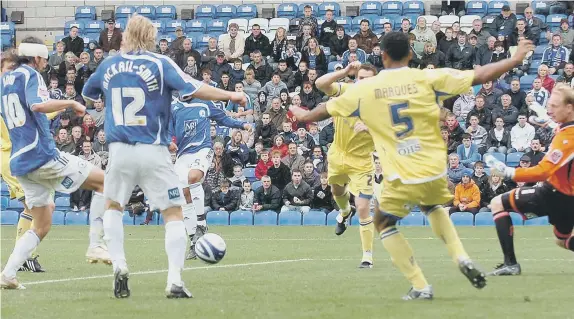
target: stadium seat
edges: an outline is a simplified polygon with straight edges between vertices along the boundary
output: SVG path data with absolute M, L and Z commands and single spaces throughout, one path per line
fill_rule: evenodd
M 304 16 L 304 7 L 307 5 L 311 6 L 313 16 L 317 16 L 318 10 L 318 5 L 315 3 L 300 3 L 298 7 L 298 17 L 303 18 Z
M 65 216 L 65 225 L 87 225 L 88 223 L 88 216 L 86 212 L 67 212 Z
M 269 19 L 268 28 L 269 31 L 273 30 L 277 30 L 279 27 L 283 27 L 286 30 L 288 31 L 289 29 L 290 20 L 286 18 L 274 18 L 270 20 Z M 269 38 L 271 42 L 274 39 L 270 37 Z
M 3 210 L 0 214 L 1 225 L 16 225 L 18 222 L 19 217 L 19 213 L 17 211 L 9 210 Z
M 438 17 L 433 15 L 424 15 L 423 18 L 424 16 L 427 25 L 433 25 L 431 24 L 438 20 Z
M 400 1 L 386 1 L 382 3 L 382 15 L 402 15 L 403 13 L 403 3 Z
M 481 20 L 481 16 L 475 15 L 465 15 L 461 17 L 460 18 L 460 27 L 463 28 L 472 28 L 473 24 L 473 21 L 477 19 Z
M 156 17 L 156 10 L 155 6 L 149 5 L 142 5 L 138 7 L 137 7 L 136 11 L 138 14 L 143 16 L 151 20 L 154 20 Z
M 567 16 L 562 14 L 555 14 L 547 16 L 546 21 L 546 23 L 550 29 L 556 29 L 560 27 L 560 23 L 562 19 L 567 19 Z
M 326 225 L 326 215 L 324 211 L 320 210 L 312 210 L 305 214 L 303 216 L 303 225 L 310 226 L 308 225 L 315 226 L 322 226 Z
M 93 6 L 79 6 L 76 8 L 75 17 L 73 17 L 77 20 L 96 20 L 96 8 Z
M 248 20 L 243 18 L 240 18 L 236 19 L 231 19 L 228 21 L 228 25 L 232 23 L 236 23 L 238 26 L 240 31 L 247 32 L 248 28 Z
M 165 25 L 165 32 L 167 33 L 171 33 L 175 32 L 177 27 L 181 26 L 184 30 L 185 28 L 185 21 L 181 20 L 169 20 L 171 21 L 167 21 Z
M 474 222 L 474 217 L 472 213 L 466 212 L 456 212 L 452 214 L 451 213 L 450 217 L 452 221 L 455 226 L 473 226 Z
M 268 31 L 269 29 L 269 21 L 268 19 L 260 18 L 252 18 L 254 19 L 250 19 L 248 24 L 248 28 L 247 32 L 250 32 L 251 29 L 254 24 L 258 24 L 262 30 Z
M 496 15 L 500 14 L 501 10 L 504 5 L 509 5 L 508 1 L 493 1 L 495 0 L 488 2 L 488 9 L 487 14 L 496 14 Z
M 9 196 L 9 188 L 7 184 L 3 180 L 1 183 L 1 195 L 4 196 Z
M 279 219 L 278 224 L 281 226 L 300 226 L 301 224 L 301 219 L 302 217 L 300 212 L 296 211 L 287 211 L 279 214 Z
M 327 214 L 326 221 L 327 226 L 334 226 L 337 224 L 336 217 L 338 216 L 339 212 L 338 210 L 333 210 Z
M 521 214 L 519 214 L 515 212 L 509 212 L 511 219 L 514 226 L 519 225 L 521 225 L 520 226 L 524 224 L 524 219 Z
M 332 10 L 334 12 L 334 16 L 336 17 L 341 15 L 341 11 L 339 3 L 335 2 L 324 2 L 318 5 L 318 16 L 322 16 L 321 17 L 325 16 L 325 15 L 328 10 Z
M 210 33 L 217 33 L 221 34 L 227 32 L 227 21 L 223 19 L 216 19 L 212 20 L 209 20 L 207 24 L 207 32 Z
M 535 60 L 534 62 L 533 60 L 528 71 L 528 74 L 536 76 L 538 71 L 538 69 L 541 64 L 541 60 Z
M 165 32 L 165 24 L 164 20 L 152 20 L 152 24 L 155 26 L 158 31 L 159 34 L 164 34 Z
M 70 29 L 75 26 L 76 27 L 79 29 L 79 33 L 83 32 L 85 26 L 84 22 L 80 20 L 71 20 L 73 21 L 69 21 L 65 22 L 64 29 L 64 33 L 66 36 L 69 35 Z
M 235 5 L 223 4 L 222 5 L 218 5 L 216 9 L 216 18 L 221 19 L 228 19 L 235 18 L 236 16 L 237 7 Z
M 533 75 L 525 75 L 520 78 L 520 86 L 521 90 L 527 91 L 533 88 L 532 87 L 532 86 L 534 79 L 537 77 Z
M 130 5 L 121 5 L 116 7 L 115 15 L 115 19 L 124 19 L 127 21 L 136 11 L 135 7 Z
M 262 186 L 262 182 L 260 181 L 254 181 L 252 184 L 252 190 L 254 190 L 254 191 L 258 189 L 258 188 Z
M 8 197 L 2 196 L 1 199 L 1 208 L 2 210 L 6 210 L 9 205 L 10 199 Z
M 359 10 L 360 15 L 381 15 L 382 10 L 382 6 L 380 2 L 370 1 L 366 1 L 368 2 L 363 2 L 360 7 L 360 12 Z
M 403 4 L 403 13 L 401 14 L 409 14 L 424 15 L 424 5 L 423 1 L 418 1 L 408 0 L 410 1 L 405 1 Z
M 383 16 L 381 17 L 375 18 L 373 21 L 372 29 L 374 33 L 383 33 L 384 28 L 384 24 L 388 22 L 391 23 L 393 23 L 391 19 L 387 17 Z
M 124 31 L 127 23 L 127 19 L 116 19 L 116 22 L 115 27 L 121 29 L 119 30 Z
M 532 60 L 541 60 L 544 52 L 548 46 L 544 45 L 538 45 L 535 49 L 533 54 L 532 56 Z
M 161 20 L 172 20 L 176 19 L 177 14 L 176 13 L 176 7 L 172 5 L 161 5 L 156 7 L 156 19 Z
M 555 14 L 567 14 L 567 10 L 566 6 L 563 5 L 563 3 L 556 3 L 552 5 L 551 4 L 549 13 L 550 15 Z M 569 18 L 571 16 L 570 14 Z
M 172 44 L 171 43 L 175 38 L 174 36 L 170 35 L 162 34 L 164 35 L 158 35 L 158 40 L 160 40 L 164 39 L 168 41 L 168 44 Z M 188 37 L 189 39 L 189 34 Z M 193 44 L 193 39 L 192 42 Z
M 134 216 L 134 225 L 139 225 L 144 222 L 145 222 L 146 218 L 147 212 L 142 212 L 144 213 L 137 215 L 136 213 Z M 150 223 L 150 225 L 154 225 L 157 224 L 156 218 L 156 214 L 154 212 L 152 215 L 152 219 Z
M 498 160 L 504 163 L 505 161 L 506 163 L 506 155 L 502 153 L 496 152 L 492 152 L 494 153 L 488 153 L 493 156 Z
M 519 165 L 520 159 L 524 154 L 523 152 L 517 152 L 513 153 L 507 154 L 506 159 L 506 165 L 510 167 L 516 167 Z
M 439 17 L 439 21 L 441 24 L 442 28 L 450 27 L 453 23 L 458 22 L 460 22 L 460 20 L 458 16 L 450 15 L 446 15 L 448 16 L 441 16 Z
M 52 217 L 52 225 L 65 225 L 65 213 L 61 211 L 54 211 Z
M 360 25 L 361 21 L 365 19 L 369 21 L 370 25 L 373 25 L 373 23 L 372 19 L 368 16 L 364 16 L 360 15 L 362 16 L 358 16 L 352 19 L 351 27 L 351 31 L 354 32 L 359 32 L 360 30 Z
M 70 198 L 68 197 L 58 197 L 60 198 L 56 198 L 55 201 L 56 209 L 61 210 L 69 210 L 70 208 Z
M 129 215 L 131 214 L 127 211 L 124 211 L 122 221 L 123 221 L 123 225 L 134 225 L 134 217 Z
M 494 226 L 494 222 L 493 217 L 491 212 L 480 212 L 475 215 L 475 220 L 474 225 L 477 226 Z
M 195 32 L 201 33 L 205 33 L 207 29 L 207 24 L 205 20 L 191 20 L 187 21 L 184 28 L 186 33 Z
M 194 48 L 197 50 L 202 50 L 208 47 L 209 41 L 210 38 L 213 37 L 218 38 L 218 35 L 216 34 L 203 34 L 197 38 L 195 43 L 193 43 Z
M 337 17 L 336 20 L 337 25 L 343 26 L 345 30 L 346 33 L 351 32 L 352 20 L 350 17 L 342 16 L 341 17 Z
M 83 34 L 86 35 L 96 35 L 99 37 L 100 32 L 105 28 L 105 25 L 103 21 L 95 20 L 91 21 L 86 21 L 84 24 L 84 29 Z
M 536 218 L 530 219 L 528 219 L 524 221 L 524 226 L 544 226 L 549 225 L 549 223 L 548 216 L 545 216 Z
M 256 5 L 252 4 L 243 4 L 237 7 L 237 8 L 235 17 L 240 18 L 244 18 L 248 19 L 255 18 L 257 17 L 258 13 Z
M 531 5 L 533 9 L 535 14 L 548 15 L 550 14 L 550 8 L 546 1 L 532 1 Z
M 278 214 L 274 211 L 262 211 L 260 212 L 256 212 L 254 215 L 254 225 L 259 226 L 273 226 L 277 225 Z
M 331 61 L 333 62 L 329 62 L 328 67 L 328 72 L 332 72 L 335 71 L 335 66 L 338 64 L 343 64 L 339 61 Z
M 210 5 L 204 4 L 205 5 L 200 5 L 196 8 L 195 15 L 195 19 L 212 19 L 216 17 L 217 9 L 214 5 Z
M 92 34 L 84 34 L 82 37 L 84 42 L 84 46 L 87 48 L 90 42 L 94 42 L 95 41 L 97 43 L 99 39 L 99 34 L 95 34 L 91 33 Z
M 424 224 L 423 217 L 423 213 L 419 212 L 412 212 L 406 216 L 399 221 L 399 225 L 404 226 L 423 226 Z
M 230 214 L 230 224 L 231 226 L 242 225 L 253 225 L 253 213 L 250 211 L 235 211 Z
M 281 17 L 290 18 L 288 19 L 296 18 L 298 15 L 298 8 L 297 4 L 293 3 L 281 3 L 277 8 L 277 17 Z
M 472 0 L 474 1 L 468 1 L 466 5 L 466 14 L 483 16 L 487 14 L 488 10 L 488 3 L 485 1 L 476 1 Z
M 211 211 L 207 213 L 207 224 L 210 225 L 229 225 L 229 213 L 225 211 Z
M 253 182 L 254 181 L 256 181 L 255 172 L 255 168 L 244 168 L 243 171 L 245 177 L 249 180 Z

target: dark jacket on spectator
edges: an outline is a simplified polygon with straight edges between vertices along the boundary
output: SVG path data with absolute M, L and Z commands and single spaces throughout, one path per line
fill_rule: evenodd
M 225 195 L 221 190 L 215 192 L 212 196 L 211 206 L 213 210 L 220 210 L 220 208 L 224 208 L 228 212 L 234 211 L 237 207 L 239 199 L 238 193 L 235 191 L 228 190 Z
M 179 51 L 175 54 L 175 61 L 178 66 L 183 70 L 186 66 L 187 64 L 187 60 L 189 56 L 193 56 L 196 62 L 197 68 L 198 66 L 198 73 L 200 78 L 201 76 L 201 57 L 200 53 L 192 48 L 191 50 L 187 52 L 183 50 Z M 212 79 L 213 81 L 213 76 Z
M 466 123 L 470 123 L 470 117 L 474 115 L 478 117 L 479 121 L 478 125 L 483 127 L 487 131 L 491 128 L 492 124 L 492 115 L 490 110 L 485 107 L 484 107 L 480 110 L 478 110 L 475 106 L 467 115 Z
M 543 159 L 546 154 L 545 152 L 537 151 L 536 152 L 532 150 L 531 151 L 526 153 L 527 156 L 530 157 L 531 161 L 531 166 L 539 165 L 537 164 Z
M 325 46 L 329 46 L 329 43 L 331 36 L 335 35 L 336 37 L 336 31 L 337 23 L 335 19 L 333 19 L 333 20 L 329 22 L 325 20 L 320 27 L 320 37 L 319 41 L 320 45 Z
M 478 95 L 483 95 L 485 99 L 485 108 L 488 108 L 491 112 L 496 108 L 500 108 L 502 107 L 498 104 L 500 103 L 500 98 L 503 94 L 503 92 L 499 89 L 495 87 L 494 87 L 489 91 L 488 92 L 482 88 L 481 88 L 477 94 Z M 493 86 L 495 85 L 493 82 Z
M 332 121 L 331 123 L 324 127 L 321 131 L 319 137 L 319 144 L 326 147 L 327 145 L 328 144 L 333 143 L 335 131 L 334 130 L 334 125 Z
M 307 70 L 304 74 L 297 70 L 294 74 L 294 85 L 295 87 L 302 86 L 303 82 L 308 80 L 308 72 Z
M 489 49 L 487 45 L 486 45 L 479 47 L 476 53 L 475 57 L 474 64 L 482 66 L 487 64 L 490 63 L 492 57 L 493 51 L 494 50 Z
M 291 178 L 291 173 L 289 168 L 285 164 L 281 163 L 277 169 L 275 166 L 272 166 L 268 169 L 267 174 L 271 179 L 272 185 L 276 186 L 277 188 L 281 190 L 290 182 Z
M 519 90 L 519 91 L 515 93 L 510 89 L 509 89 L 504 93 L 511 96 L 511 104 L 515 107 L 517 108 L 520 113 L 527 113 L 528 109 L 527 105 L 525 100 L 527 95 L 526 94 L 523 90 Z
M 429 64 L 433 64 L 436 68 L 440 68 L 445 66 L 446 60 L 445 62 L 446 56 L 443 52 L 442 52 L 438 50 L 433 53 L 429 54 L 425 52 L 421 58 L 421 66 L 422 68 L 426 68 Z
M 335 209 L 334 201 L 332 195 L 331 186 L 327 185 L 325 189 L 320 185 L 319 185 L 313 189 L 314 197 L 311 206 L 314 209 L 321 209 L 329 212 Z
M 449 41 L 444 38 L 439 41 L 437 46 L 437 50 L 443 52 L 445 55 L 446 56 L 451 46 L 456 45 L 457 45 L 457 39 L 454 38 Z
M 78 36 L 77 37 L 73 39 L 69 36 L 66 37 L 61 40 L 65 43 L 64 54 L 70 51 L 72 52 L 79 58 L 80 54 L 83 52 L 84 48 L 84 41 L 82 37 Z M 65 57 L 64 60 L 65 62 Z
M 301 105 L 306 107 L 310 110 L 314 109 L 318 104 L 322 102 L 322 99 L 318 91 L 313 90 L 308 94 L 306 94 L 302 89 L 299 94 L 301 98 Z
M 360 31 L 353 37 L 357 42 L 358 47 L 363 50 L 369 55 L 372 51 L 372 47 L 376 44 L 378 44 L 379 40 L 376 34 L 374 33 L 369 29 L 366 33 L 367 34 L 364 34 Z
M 280 40 L 279 41 L 276 37 L 271 43 L 271 52 L 270 54 L 273 58 L 275 62 L 277 62 L 281 59 L 283 52 L 287 51 L 287 38 L 285 37 L 284 39 Z
M 328 46 L 331 50 L 331 55 L 334 56 L 342 56 L 344 52 L 348 50 L 348 43 L 351 37 L 349 35 L 345 34 L 342 39 L 339 39 L 336 34 L 332 36 L 331 36 L 329 40 Z
M 446 67 L 453 68 L 461 70 L 470 70 L 473 68 L 474 58 L 474 51 L 471 46 L 467 44 L 461 49 L 457 42 L 448 49 L 446 56 Z
M 546 32 L 546 31 L 548 27 L 545 22 L 540 19 L 540 18 L 533 16 L 531 20 L 527 20 L 526 23 L 527 27 L 529 27 L 531 33 L 532 33 L 534 44 L 537 45 L 539 44 L 539 40 L 541 32 Z
M 273 139 L 274 137 L 277 133 L 277 131 L 273 123 L 269 123 L 268 125 L 262 125 L 264 124 L 257 125 L 254 138 L 257 142 L 258 141 L 262 142 L 264 147 L 267 148 L 271 147 L 273 143 Z
M 494 128 L 493 128 L 488 132 L 487 139 L 487 148 L 504 146 L 505 147 L 510 148 L 511 137 L 510 136 L 510 131 L 506 129 L 504 129 L 503 135 L 501 140 L 500 141 L 496 139 L 496 134 L 495 136 Z
M 513 13 L 512 12 L 508 18 L 504 18 L 502 14 L 500 14 L 496 17 L 492 23 L 492 25 L 496 32 L 495 36 L 498 34 L 506 36 L 510 34 L 515 28 L 517 20 L 517 16 Z
M 221 64 L 220 64 L 216 62 L 218 61 L 214 60 L 209 63 L 207 67 L 212 71 L 212 74 L 211 79 L 216 82 L 219 82 L 221 79 L 221 75 L 224 73 L 230 74 L 232 69 L 232 68 L 229 63 L 225 62 L 225 61 Z M 230 85 L 232 85 L 233 84 L 230 79 Z
M 118 50 L 119 50 L 121 45 L 122 39 L 122 33 L 120 29 L 119 28 L 115 28 L 114 30 L 110 41 L 108 41 L 108 32 L 107 28 L 100 32 L 99 40 L 98 42 L 99 46 L 103 49 L 104 52 L 108 52 L 113 49 L 117 51 Z
M 536 34 L 532 33 L 528 25 L 526 25 L 525 30 L 523 34 L 524 35 L 526 39 L 533 41 L 535 45 L 537 45 L 539 41 L 540 34 L 534 35 Z M 511 34 L 507 36 L 507 42 L 508 46 L 514 46 L 518 45 L 518 40 L 519 36 L 517 28 L 515 28 Z
M 490 203 L 493 198 L 499 195 L 501 195 L 511 190 L 511 189 L 503 180 L 500 185 L 494 190 L 492 188 L 489 183 L 484 190 L 484 192 L 481 192 L 481 207 L 487 207 Z
M 221 172 L 223 173 L 225 177 L 229 178 L 233 176 L 233 167 L 235 164 L 232 157 L 226 152 L 224 151 L 220 159 L 220 163 L 219 164 L 221 168 Z M 213 160 L 216 164 L 218 160 L 218 159 L 215 155 L 213 159 Z
M 369 63 L 379 70 L 379 71 L 383 69 L 384 67 L 382 60 L 382 56 L 377 56 L 373 54 L 372 54 L 367 58 L 367 62 Z
M 323 51 L 324 50 L 320 50 L 320 54 L 315 56 L 315 69 L 320 72 L 322 72 L 319 74 L 324 74 L 327 72 L 328 64 L 327 59 Z M 310 56 L 307 49 L 302 52 L 302 56 L 301 61 L 306 61 L 309 68 L 312 68 L 310 64 Z
M 287 85 L 289 91 L 294 91 L 295 87 L 294 82 L 295 84 L 295 77 L 293 72 L 290 68 L 286 68 L 285 72 L 280 71 L 278 67 L 277 71 L 280 75 L 281 79 L 281 81 Z
M 236 83 L 244 81 L 245 73 L 243 69 L 237 70 L 236 70 L 232 67 L 229 72 L 230 78 L 230 83 L 234 83 L 233 84 L 234 87 Z
M 509 129 L 513 126 L 517 124 L 517 120 L 519 113 L 517 109 L 513 106 L 511 104 L 510 107 L 506 109 L 499 107 L 495 108 L 492 112 L 492 119 L 493 123 L 494 123 L 497 117 L 501 117 L 504 119 L 505 127 L 505 128 Z
M 262 58 L 261 64 L 258 66 L 252 63 L 247 67 L 253 69 L 255 74 L 255 79 L 261 83 L 265 84 L 266 83 L 270 80 L 273 72 L 273 68 L 267 63 L 265 58 Z
M 290 206 L 310 206 L 313 198 L 313 191 L 309 185 L 305 181 L 301 181 L 297 187 L 294 186 L 293 182 L 288 183 L 283 190 L 282 195 L 283 202 L 285 205 L 288 200 Z M 296 203 L 292 200 L 296 197 L 302 202 Z
M 256 38 L 252 34 L 245 39 L 245 46 L 244 55 L 248 56 L 256 50 L 258 50 L 261 52 L 263 59 L 264 59 L 271 54 L 271 48 L 269 39 L 264 34 L 260 34 L 260 36 Z
M 271 185 L 270 189 L 266 193 L 264 187 L 260 187 L 253 192 L 255 192 L 254 199 L 254 203 L 257 203 L 262 206 L 261 211 L 269 210 L 279 212 L 282 205 L 282 198 L 280 189 L 275 186 L 276 185 Z

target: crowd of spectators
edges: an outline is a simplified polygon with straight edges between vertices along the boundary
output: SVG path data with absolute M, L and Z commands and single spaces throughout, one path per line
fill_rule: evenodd
M 231 91 L 245 92 L 251 100 L 245 107 L 226 102 L 225 111 L 231 117 L 256 124 L 253 132 L 235 131 L 213 124 L 211 130 L 214 154 L 213 162 L 205 177 L 204 188 L 210 190 L 204 206 L 211 210 L 271 210 L 275 211 L 320 209 L 328 211 L 336 208 L 326 178 L 327 152 L 333 140 L 335 129 L 331 120 L 312 124 L 299 123 L 289 110 L 293 104 L 310 110 L 329 99 L 315 87 L 315 80 L 327 72 L 329 63 L 336 61 L 335 69 L 339 69 L 354 61 L 370 63 L 382 71 L 381 36 L 390 31 L 409 33 L 413 55 L 409 67 L 432 69 L 446 67 L 467 70 L 510 57 L 521 39 L 529 39 L 537 43 L 541 34 L 550 40 L 536 74 L 528 74 L 533 55 L 497 81 L 484 84 L 480 89 L 441 102 L 441 131 L 449 153 L 448 178 L 455 196 L 452 211 L 476 212 L 488 208 L 490 198 L 515 185 L 494 174 L 488 176 L 480 159 L 484 153 L 524 153 L 519 165 L 535 164 L 542 157 L 552 138 L 552 129 L 545 127 L 536 127 L 528 123 L 529 105 L 535 101 L 545 107 L 555 82 L 564 82 L 574 86 L 573 42 L 574 33 L 567 20 L 563 20 L 558 30 L 551 30 L 527 8 L 524 19 L 518 19 L 506 4 L 492 24 L 486 27 L 478 18 L 467 35 L 457 22 L 444 28 L 438 20 L 429 25 L 422 16 L 412 23 L 404 18 L 398 31 L 389 23 L 385 24 L 383 34 L 374 33 L 368 20 L 361 21 L 359 31 L 352 36 L 336 23 L 333 12 L 328 10 L 321 26 L 307 5 L 296 36 L 281 27 L 272 39 L 268 38 L 257 24 L 252 25 L 250 34 L 241 34 L 238 24 L 230 23 L 226 34 L 209 40 L 208 48 L 199 52 L 180 26 L 176 30 L 177 38 L 170 43 L 166 39 L 158 42 L 157 53 L 170 57 L 187 74 L 205 84 Z M 106 57 L 117 54 L 122 40 L 121 30 L 115 27 L 115 21 L 110 18 L 97 43 L 90 43 L 86 50 L 75 26 L 71 27 L 69 35 L 56 44 L 56 51 L 49 57 L 49 66 L 43 73 L 52 98 L 83 101 L 80 93 L 85 82 Z M 81 118 L 70 112 L 64 112 L 54 119 L 51 126 L 58 149 L 84 157 L 95 165 L 106 168 L 108 147 L 103 129 L 105 108 L 100 100 Z M 74 210 L 89 209 L 89 194 L 79 191 L 72 195 L 71 205 Z M 255 179 L 262 183 L 254 190 L 251 181 L 245 177 L 243 171 L 247 167 L 255 167 Z M 534 75 L 532 87 L 525 90 L 521 87 L 520 76 Z M 352 83 L 352 77 L 341 80 Z M 379 183 L 383 180 L 379 170 Z

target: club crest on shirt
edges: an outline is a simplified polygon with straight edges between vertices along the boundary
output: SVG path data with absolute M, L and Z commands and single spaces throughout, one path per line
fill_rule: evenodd
M 548 156 L 549 161 L 553 163 L 553 164 L 557 164 L 559 163 L 563 156 L 563 154 L 561 150 L 555 149 L 556 150 L 552 150 Z

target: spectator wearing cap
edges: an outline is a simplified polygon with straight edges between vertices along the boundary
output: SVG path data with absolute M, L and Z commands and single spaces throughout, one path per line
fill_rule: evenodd
M 329 46 L 329 44 L 330 38 L 336 34 L 337 23 L 334 19 L 334 12 L 331 10 L 327 10 L 325 14 L 325 21 L 321 24 L 320 31 L 320 37 L 319 41 L 322 46 Z
M 175 31 L 176 37 L 176 39 L 172 41 L 170 48 L 171 51 L 175 54 L 179 53 L 178 52 L 183 50 L 183 43 L 186 38 L 186 36 L 184 35 L 182 26 L 177 26 Z
M 230 74 L 232 70 L 232 68 L 229 63 L 228 64 L 225 60 L 225 56 L 223 52 L 216 52 L 216 58 L 210 62 L 209 63 L 207 67 L 212 71 L 212 80 L 216 82 L 220 82 L 222 74 L 227 73 L 225 74 Z
M 207 64 L 211 62 L 211 61 L 215 61 L 216 59 L 217 54 L 221 52 L 223 54 L 222 52 L 218 50 L 217 43 L 217 39 L 213 37 L 211 37 L 208 41 L 208 46 L 201 54 L 201 63 L 203 64 Z
M 481 46 L 478 45 L 478 39 L 476 35 L 472 34 L 468 36 L 468 42 L 472 49 L 474 50 L 476 56 L 476 53 Z
M 554 34 L 552 37 L 552 41 L 550 46 L 544 50 L 542 59 L 541 63 L 548 66 L 548 72 L 551 76 L 555 74 L 562 75 L 564 72 L 564 68 L 568 62 L 569 57 L 569 53 L 567 48 L 562 45 L 562 36 L 559 34 Z
M 343 26 L 337 26 L 335 30 L 335 34 L 330 37 L 327 45 L 331 51 L 331 61 L 342 61 L 343 55 L 349 48 L 348 44 L 351 37 L 346 34 Z
M 259 52 L 264 57 L 270 56 L 271 51 L 270 42 L 268 38 L 263 34 L 262 34 L 260 25 L 254 24 L 252 27 L 252 32 L 250 36 L 245 40 L 245 47 L 243 59 L 243 63 L 248 63 L 254 60 L 255 52 Z
M 532 7 L 527 7 L 524 12 L 524 19 L 526 24 L 532 33 L 534 44 L 538 45 L 541 33 L 546 31 L 548 27 L 544 21 L 534 15 L 534 11 Z
M 511 149 L 509 153 L 517 152 L 521 152 L 526 153 L 530 151 L 530 147 L 531 143 L 535 136 L 535 130 L 533 126 L 528 123 L 526 114 L 520 114 L 518 117 L 518 123 L 512 128 L 510 133 L 511 139 Z
M 473 214 L 478 213 L 480 207 L 481 197 L 479 188 L 476 184 L 472 179 L 469 172 L 465 172 L 462 177 L 461 181 L 455 188 L 453 207 L 450 208 L 449 214 L 452 214 L 456 212 L 469 212 Z
M 477 46 L 479 47 L 485 45 L 487 42 L 488 38 L 492 36 L 489 31 L 483 28 L 483 23 L 481 19 L 475 19 L 472 25 L 472 29 L 469 33 L 469 37 L 473 35 L 477 37 Z
M 228 33 L 221 36 L 219 40 L 218 47 L 219 51 L 221 51 L 225 54 L 225 58 L 229 61 L 233 59 L 242 58 L 245 48 L 245 40 L 242 36 L 238 34 L 239 28 L 238 23 L 230 23 L 228 27 Z
M 524 154 L 520 159 L 517 168 L 528 168 L 532 166 L 531 158 L 528 155 Z M 527 183 L 521 182 L 517 183 L 510 179 L 508 179 L 504 182 L 506 182 L 508 186 L 512 189 L 518 187 L 522 187 L 524 186 L 531 187 L 536 185 L 536 183 Z
M 509 46 L 514 46 L 518 45 L 519 40 L 520 36 L 522 36 L 526 39 L 530 40 L 534 43 L 536 44 L 539 42 L 539 38 L 535 38 L 535 35 L 531 32 L 530 28 L 527 24 L 525 19 L 518 19 L 517 21 L 515 30 L 509 35 L 507 40 Z
M 176 51 L 175 56 L 175 61 L 180 68 L 183 69 L 187 64 L 187 59 L 189 56 L 193 56 L 196 62 L 198 69 L 200 69 L 201 63 L 201 57 L 200 53 L 192 48 L 192 43 L 191 39 L 184 39 L 183 42 L 183 50 Z
M 507 36 L 512 33 L 516 26 L 517 18 L 515 14 L 511 12 L 509 5 L 503 5 L 501 9 L 501 13 L 497 16 L 495 18 L 492 24 L 495 31 L 498 36 Z
M 572 47 L 574 40 L 574 30 L 570 28 L 570 26 L 568 22 L 568 19 L 562 19 L 560 23 L 560 27 L 555 34 L 557 34 L 561 35 L 562 39 L 562 43 L 565 47 L 570 48 Z M 546 36 L 549 42 L 552 42 L 553 33 L 552 33 L 548 30 Z
M 64 44 L 64 53 L 71 52 L 77 57 L 83 52 L 84 48 L 84 43 L 83 38 L 79 37 L 78 34 L 79 30 L 76 26 L 72 26 L 70 29 L 69 35 L 61 40 Z M 105 32 L 105 29 L 104 31 L 101 32 Z
M 99 40 L 98 41 L 98 45 L 102 48 L 104 52 L 108 53 L 110 50 L 114 50 L 118 51 L 120 49 L 122 40 L 122 33 L 120 29 L 115 27 L 115 19 L 108 19 L 106 23 L 107 23 L 107 28 L 100 32 Z M 83 50 L 83 39 L 82 41 L 82 52 Z
M 379 42 L 377 35 L 370 29 L 370 22 L 367 18 L 360 21 L 360 29 L 358 33 L 353 37 L 357 42 L 358 47 L 364 51 L 368 54 L 371 54 L 373 46 Z M 432 36 L 434 39 L 434 32 Z M 428 31 L 433 32 L 429 29 Z

